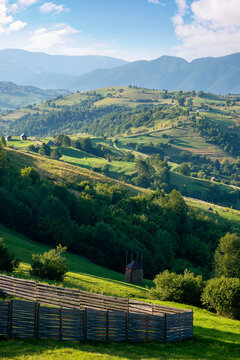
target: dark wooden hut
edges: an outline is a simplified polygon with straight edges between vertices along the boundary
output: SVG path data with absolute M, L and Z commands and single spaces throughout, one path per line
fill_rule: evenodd
M 143 269 L 136 260 L 132 260 L 127 266 L 126 264 L 125 273 L 125 281 L 136 284 L 141 284 L 143 281 Z
M 20 137 L 21 140 L 27 140 L 27 136 L 25 134 L 21 134 Z

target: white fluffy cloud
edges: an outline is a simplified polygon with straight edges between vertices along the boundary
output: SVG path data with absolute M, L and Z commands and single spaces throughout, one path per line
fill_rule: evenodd
M 0 33 L 3 34 L 7 34 L 13 31 L 18 31 L 27 25 L 27 23 L 19 20 L 15 21 L 11 15 L 9 15 L 10 10 L 8 7 L 8 0 L 0 0 Z
M 203 56 L 220 56 L 240 51 L 240 19 L 239 15 L 240 11 L 240 0 L 194 0 L 190 6 L 187 6 L 187 2 L 184 0 L 175 0 L 178 7 L 178 13 L 172 18 L 175 28 L 175 32 L 178 38 L 183 43 L 175 50 L 178 55 L 190 59 Z M 191 16 L 189 21 L 189 16 L 185 16 L 186 14 Z
M 8 5 L 8 10 L 13 13 L 16 12 L 22 11 L 35 4 L 38 3 L 39 0 L 17 0 L 17 1 Z M 8 0 L 7 2 L 9 2 Z
M 64 23 L 62 24 L 57 24 L 50 28 L 40 28 L 35 31 L 34 32 L 30 39 L 30 42 L 26 49 L 32 51 L 37 51 L 41 49 L 41 51 L 48 51 L 53 49 L 56 51 L 57 48 L 62 46 L 68 42 L 70 36 L 79 33 L 79 30 L 75 29 L 69 25 Z
M 37 3 L 39 1 L 37 0 L 18 0 L 17 3 L 22 6 L 27 7 L 31 6 L 32 5 Z
M 70 10 L 64 6 L 66 5 L 60 4 L 62 5 L 56 5 L 55 3 L 51 2 L 47 2 L 42 5 L 41 4 L 40 8 L 39 8 L 42 13 L 47 13 L 45 14 L 51 13 L 58 14 L 62 12 L 66 12 Z
M 160 1 L 158 0 L 148 0 L 149 3 L 158 4 L 160 4 Z

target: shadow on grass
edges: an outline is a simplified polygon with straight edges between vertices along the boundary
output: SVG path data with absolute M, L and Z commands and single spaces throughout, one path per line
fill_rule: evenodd
M 164 344 L 156 343 L 125 343 L 103 342 L 66 342 L 43 340 L 2 340 L 0 343 L 0 359 L 17 359 L 20 354 L 24 354 L 24 359 L 46 359 L 50 358 L 59 359 L 113 359 L 111 358 L 119 359 L 136 360 L 151 359 L 162 360 L 160 359 L 177 360 L 216 360 L 239 360 L 240 348 L 240 341 L 239 334 L 229 333 L 227 337 L 224 331 L 195 327 L 196 336 L 192 339 Z M 48 356 L 50 353 L 52 357 Z

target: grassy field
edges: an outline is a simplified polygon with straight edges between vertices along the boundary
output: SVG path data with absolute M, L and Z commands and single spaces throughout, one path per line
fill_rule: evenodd
M 221 206 L 207 202 L 199 200 L 186 197 L 184 199 L 189 206 L 197 207 L 199 210 L 203 210 L 206 214 L 207 215 L 214 218 L 215 219 L 219 219 L 219 217 L 221 217 L 231 222 L 232 228 L 233 233 L 235 227 L 236 231 L 240 231 L 240 211 L 233 209 Z M 213 210 L 213 212 L 207 211 L 210 206 Z
M 103 292 L 108 295 L 117 295 L 123 297 L 141 297 L 145 298 L 147 295 L 147 290 L 145 286 L 152 287 L 152 282 L 146 279 L 143 286 L 132 285 L 124 282 L 124 274 L 109 270 L 93 263 L 82 257 L 68 253 L 66 255 L 69 271 L 66 276 L 63 285 L 69 287 L 78 287 L 86 291 L 101 293 Z M 42 253 L 49 250 L 50 247 L 33 241 L 20 234 L 8 229 L 4 226 L 0 224 L 0 236 L 4 238 L 9 249 L 22 262 L 19 268 L 13 274 L 19 277 L 31 278 L 29 271 L 31 260 L 32 253 Z M 124 272 L 124 269 L 118 269 L 123 272 Z
M 137 187 L 134 186 L 115 179 L 90 170 L 85 166 L 73 165 L 74 161 L 78 161 L 74 158 L 69 159 L 73 164 L 67 162 L 54 160 L 50 158 L 31 154 L 17 150 L 7 148 L 7 152 L 9 160 L 14 164 L 16 168 L 21 169 L 25 167 L 33 166 L 39 171 L 42 176 L 46 178 L 50 178 L 61 183 L 61 182 L 65 181 L 77 183 L 87 180 L 90 181 L 97 181 L 101 183 L 107 183 L 110 185 L 114 185 L 121 186 L 136 194 L 140 192 L 147 192 L 148 190 Z M 132 166 L 135 164 L 124 162 L 128 165 Z M 105 159 L 103 164 L 109 164 Z M 96 160 L 92 160 L 92 161 L 96 163 Z M 119 166 L 123 166 L 122 162 Z M 80 156 L 82 157 L 81 153 L 84 152 L 80 152 Z
M 10 139 L 12 140 L 7 142 L 7 146 L 19 149 L 23 149 L 28 147 L 30 145 L 36 145 L 35 142 L 34 143 L 31 139 L 25 140 L 21 140 L 20 137 L 13 137 Z
M 105 158 L 97 157 L 79 150 L 71 148 L 66 149 L 62 149 L 62 155 L 61 160 L 71 164 L 83 167 L 87 169 L 98 168 L 106 167 L 108 172 L 113 176 L 110 177 L 118 177 L 122 174 L 132 175 L 136 171 L 134 162 L 118 161 L 113 160 L 109 163 Z
M 207 191 L 208 192 L 211 188 L 211 186 L 215 185 L 218 187 L 219 191 L 223 191 L 230 192 L 234 190 L 232 186 L 215 182 L 212 182 L 209 180 L 195 178 L 188 176 L 183 175 L 172 171 L 170 174 L 170 181 L 171 185 L 175 185 L 179 190 L 181 192 L 184 190 L 186 190 L 193 194 L 198 198 L 198 197 L 200 193 L 202 199 L 206 198 Z
M 73 343 L 44 340 L 10 340 L 4 339 L 0 340 L 0 360 L 66 360 L 88 359 L 99 360 L 167 360 L 227 360 L 240 360 L 240 322 L 218 316 L 206 310 L 194 308 L 194 339 L 165 344 L 151 343 L 119 343 L 89 342 Z M 143 287 L 123 283 L 123 275 L 97 266 L 82 258 L 68 253 L 67 258 L 71 272 L 69 272 L 64 285 L 80 287 L 96 292 L 100 289 L 105 290 L 107 294 L 134 297 L 146 301 L 147 290 Z M 28 277 L 28 263 L 31 258 L 31 253 L 47 250 L 46 246 L 36 243 L 0 225 L 0 232 L 5 238 L 8 246 L 24 263 L 15 275 Z M 165 302 L 155 301 L 156 303 L 189 309 L 187 305 Z M 151 285 L 150 280 L 146 284 Z

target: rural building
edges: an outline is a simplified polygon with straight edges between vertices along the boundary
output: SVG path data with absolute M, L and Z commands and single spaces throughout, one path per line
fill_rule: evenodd
M 24 133 L 20 135 L 20 139 L 23 140 L 27 140 L 27 137 Z
M 11 141 L 11 136 L 9 135 L 8 134 L 5 138 L 6 141 Z
M 125 273 L 125 281 L 136 284 L 141 284 L 143 281 L 143 269 L 136 260 L 132 260 L 127 266 L 126 264 Z
M 215 181 L 215 177 L 211 177 L 211 180 L 212 182 Z
M 208 210 L 209 211 L 213 212 L 213 211 L 212 207 L 209 207 Z

